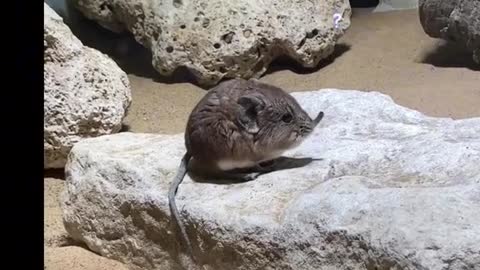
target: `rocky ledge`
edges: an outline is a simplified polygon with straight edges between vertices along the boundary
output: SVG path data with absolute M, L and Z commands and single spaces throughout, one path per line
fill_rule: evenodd
M 294 160 L 317 159 L 300 167 L 282 170 L 264 175 L 253 181 L 239 184 L 219 184 L 195 181 L 188 175 L 178 191 L 177 201 L 196 255 L 206 269 L 480 269 L 480 135 L 480 118 L 457 120 L 429 117 L 396 104 L 387 96 L 374 92 L 325 89 L 293 94 L 311 115 L 323 109 L 325 117 L 312 136 L 299 147 L 284 154 Z M 174 223 L 170 221 L 167 192 L 184 150 L 182 135 L 164 135 L 121 133 L 80 141 L 71 151 L 66 169 L 67 187 L 62 199 L 64 223 L 70 235 L 101 255 L 127 263 L 133 269 L 179 269 L 181 262 L 177 253 Z

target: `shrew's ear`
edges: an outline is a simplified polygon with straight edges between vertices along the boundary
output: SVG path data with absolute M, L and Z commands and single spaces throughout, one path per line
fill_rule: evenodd
M 257 133 L 259 129 L 257 120 L 257 116 L 260 111 L 265 107 L 265 104 L 259 96 L 254 94 L 249 94 L 238 98 L 237 102 L 240 106 L 237 115 L 237 120 L 240 126 L 244 128 L 248 132 L 253 134 Z

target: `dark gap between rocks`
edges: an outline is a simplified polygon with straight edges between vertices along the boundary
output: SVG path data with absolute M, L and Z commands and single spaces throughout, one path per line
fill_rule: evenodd
M 342 55 L 349 50 L 351 46 L 344 43 L 340 43 L 335 45 L 334 51 L 331 55 L 324 59 L 320 60 L 317 66 L 312 68 L 308 68 L 304 67 L 299 63 L 287 55 L 283 55 L 276 58 L 269 66 L 267 70 L 264 75 L 271 74 L 283 70 L 289 70 L 295 73 L 300 74 L 307 74 L 315 72 L 334 62 L 336 58 L 340 57 Z

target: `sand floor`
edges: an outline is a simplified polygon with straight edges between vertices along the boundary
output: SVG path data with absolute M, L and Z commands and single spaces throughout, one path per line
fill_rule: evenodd
M 427 36 L 421 28 L 416 10 L 401 11 L 370 14 L 370 9 L 355 9 L 352 18 L 352 24 L 338 45 L 333 57 L 314 70 L 303 69 L 291 61 L 284 59 L 277 60 L 261 80 L 281 87 L 291 92 L 324 88 L 354 89 L 368 91 L 377 91 L 390 95 L 398 104 L 418 110 L 430 116 L 459 118 L 480 117 L 480 68 L 474 65 L 470 55 L 453 46 Z M 128 73 L 131 82 L 133 101 L 128 115 L 124 121 L 128 130 L 134 132 L 163 133 L 176 133 L 183 132 L 188 114 L 198 100 L 205 94 L 205 90 L 183 79 L 181 73 L 175 75 L 173 79 L 159 79 L 147 62 L 137 63 L 146 57 L 137 57 L 131 61 L 127 60 L 119 61 L 119 65 Z M 44 179 L 45 195 L 45 269 L 52 270 L 108 269 L 117 270 L 126 269 L 120 263 L 101 257 L 72 242 L 67 236 L 61 220 L 61 212 L 58 206 L 59 195 L 65 185 L 61 175 L 50 175 Z

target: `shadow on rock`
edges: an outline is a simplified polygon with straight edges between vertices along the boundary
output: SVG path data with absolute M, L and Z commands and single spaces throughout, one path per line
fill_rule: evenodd
M 65 180 L 65 172 L 63 168 L 58 168 L 60 169 L 45 169 L 44 172 L 44 178 L 53 178 L 58 179 Z
M 476 71 L 480 71 L 480 65 L 473 61 L 472 52 L 466 49 L 462 45 L 447 41 L 441 41 L 437 47 L 431 51 L 426 53 L 420 61 L 421 63 L 428 64 L 438 67 L 468 68 L 468 69 Z
M 136 41 L 133 35 L 127 31 L 120 33 L 116 33 L 106 29 L 95 22 L 87 18 L 80 12 L 74 8 L 70 8 L 69 12 L 74 19 L 70 20 L 66 20 L 68 26 L 73 33 L 84 45 L 95 49 L 111 57 L 123 71 L 129 74 L 135 75 L 140 77 L 149 78 L 155 81 L 168 84 L 177 83 L 195 83 L 195 78 L 188 70 L 180 68 L 170 76 L 162 76 L 156 71 L 152 64 L 152 55 L 151 51 Z
M 279 57 L 271 63 L 269 67 L 263 76 L 269 74 L 284 70 L 289 70 L 295 73 L 300 74 L 306 74 L 313 73 L 331 64 L 339 57 L 349 50 L 351 46 L 344 43 L 340 43 L 335 46 L 333 53 L 324 59 L 319 61 L 318 65 L 312 68 L 308 68 L 304 67 L 299 63 L 287 56 L 283 56 Z
M 308 158 L 298 158 L 286 157 L 282 156 L 272 161 L 265 162 L 265 166 L 271 166 L 268 172 L 265 172 L 256 168 L 236 169 L 228 172 L 235 173 L 243 174 L 252 173 L 259 173 L 259 176 L 278 171 L 304 167 L 313 162 L 314 161 L 320 161 L 324 159 Z M 201 173 L 194 169 L 188 171 L 188 174 L 193 181 L 200 183 L 208 183 L 224 185 L 235 184 L 240 184 L 248 181 L 243 180 L 231 179 L 227 179 L 218 176 Z M 255 182 L 255 179 L 251 180 Z
M 121 128 L 119 132 L 131 132 L 131 126 L 127 124 L 123 123 L 122 124 Z

